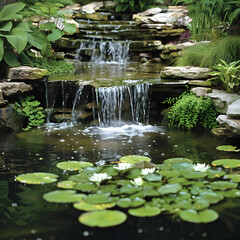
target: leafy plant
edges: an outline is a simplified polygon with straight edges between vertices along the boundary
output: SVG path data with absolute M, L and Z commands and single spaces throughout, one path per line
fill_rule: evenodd
M 197 97 L 197 96 L 191 93 L 184 93 L 179 99 L 172 107 L 168 114 L 169 127 L 170 126 L 174 126 L 187 129 L 190 130 L 198 126 L 202 126 L 205 128 L 213 128 L 217 126 L 217 120 L 216 122 L 217 113 L 213 106 L 210 98 Z
M 20 97 L 19 102 L 15 102 L 14 108 L 20 116 L 26 117 L 28 122 L 27 125 L 26 129 L 25 127 L 24 130 L 26 131 L 32 128 L 32 127 L 36 127 L 41 126 L 44 122 L 45 115 L 44 115 L 42 106 L 41 108 L 40 106 L 40 102 L 36 100 L 34 96 L 28 96 L 24 98 Z
M 126 12 L 128 11 L 132 12 L 136 12 L 145 10 L 151 7 L 156 3 L 163 3 L 163 0 L 115 0 L 113 1 L 117 2 L 116 12 Z
M 216 71 L 211 72 L 211 76 L 214 76 L 209 80 L 213 81 L 220 80 L 223 89 L 230 93 L 234 91 L 234 88 L 240 85 L 240 60 L 235 62 L 232 62 L 228 64 L 225 61 L 221 60 L 220 59 L 220 63 L 214 66 L 212 69 Z

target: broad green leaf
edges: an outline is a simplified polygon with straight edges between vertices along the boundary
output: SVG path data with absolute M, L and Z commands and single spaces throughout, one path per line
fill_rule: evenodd
M 223 195 L 224 197 L 233 198 L 239 198 L 240 196 L 240 190 L 238 189 L 230 189 L 232 190 L 224 191 L 220 191 L 216 193 Z
M 132 202 L 130 198 L 123 198 L 117 201 L 117 205 L 122 208 L 129 208 L 130 207 Z
M 26 46 L 28 41 L 27 34 L 25 31 L 20 30 L 16 29 L 12 29 L 10 33 L 9 34 L 5 36 L 7 40 L 12 46 L 14 48 L 15 48 L 18 53 L 20 53 L 24 50 Z
M 221 181 L 216 181 L 211 183 L 210 184 L 210 188 L 214 189 L 215 190 L 225 190 L 235 188 L 237 188 L 238 184 L 233 182 Z
M 4 42 L 2 38 L 0 36 L 0 62 L 2 60 L 4 53 L 4 47 L 3 46 Z
M 33 66 L 33 62 L 29 57 L 26 53 L 25 55 L 25 52 L 21 52 L 21 54 L 19 56 L 20 59 L 22 64 L 25 65 Z
M 103 210 L 101 211 L 96 211 L 84 213 L 79 217 L 79 222 L 85 225 L 92 227 L 109 227 L 118 225 L 124 222 L 127 218 L 126 214 L 125 214 L 122 212 L 114 210 Z
M 108 193 L 98 193 L 96 194 L 89 194 L 84 200 L 85 202 L 93 204 L 96 204 L 109 203 L 117 201 L 119 199 L 116 197 L 110 197 L 110 194 Z
M 74 203 L 73 207 L 79 210 L 86 211 L 92 211 L 103 210 L 105 209 L 114 207 L 117 204 L 115 203 L 109 203 L 97 204 L 93 204 L 82 201 L 78 203 Z
M 220 151 L 235 152 L 239 152 L 240 150 L 239 148 L 238 150 L 236 146 L 228 145 L 222 145 L 215 148 Z
M 33 184 L 39 184 L 52 183 L 57 181 L 58 175 L 49 173 L 39 172 L 34 172 L 36 173 L 32 173 L 22 174 L 17 176 L 16 179 L 17 180 L 22 183 Z
M 135 164 L 142 161 L 150 162 L 152 160 L 148 157 L 136 155 L 128 155 L 123 157 L 122 157 L 119 159 L 121 163 L 122 162 L 127 162 L 125 163 Z
M 222 200 L 223 200 L 224 196 L 223 198 L 223 195 L 216 193 L 212 191 L 200 191 L 200 193 L 199 197 L 195 198 L 197 199 L 204 200 L 210 203 L 210 204 L 214 204 Z
M 27 32 L 32 32 L 31 28 L 30 30 L 28 23 L 27 25 L 27 22 L 21 21 L 16 23 L 15 23 L 13 27 L 15 30 L 21 30 Z
M 75 33 L 76 32 L 76 28 L 75 24 L 67 23 L 66 23 L 63 30 L 71 35 Z
M 123 186 L 120 188 L 120 193 L 124 193 L 129 194 L 135 193 L 141 190 L 142 189 L 136 186 L 134 186 L 130 184 L 127 185 Z
M 85 191 L 88 192 L 90 191 L 93 192 L 98 190 L 98 186 L 97 188 L 96 184 L 90 182 L 86 182 L 84 183 L 76 183 L 73 187 L 73 189 L 78 190 L 85 192 Z
M 22 15 L 18 14 L 17 13 L 22 10 L 25 6 L 25 4 L 20 2 L 18 3 L 9 4 L 5 6 L 4 6 L 0 12 L 0 22 L 4 21 L 17 19 L 17 20 L 22 18 Z
M 163 164 L 172 166 L 173 164 L 180 163 L 187 163 L 192 164 L 193 162 L 193 161 L 187 158 L 170 158 L 165 160 L 164 160 Z
M 158 187 L 158 192 L 162 195 L 173 193 L 175 193 L 179 192 L 182 188 L 181 184 L 177 183 L 172 183 L 174 184 L 166 184 L 162 186 L 159 189 Z
M 45 30 L 49 31 L 55 29 L 56 27 L 55 23 L 53 22 L 46 22 L 48 23 L 41 24 L 40 27 L 41 30 Z
M 49 202 L 60 203 L 72 203 L 81 201 L 85 196 L 84 194 L 76 194 L 78 193 L 74 190 L 58 190 L 54 191 L 47 193 L 43 195 L 43 199 Z
M 230 179 L 235 182 L 240 182 L 240 174 L 228 174 L 224 176 L 229 179 Z
M 6 22 L 4 22 L 0 23 L 0 31 L 4 31 L 3 32 L 5 31 L 10 32 L 10 31 L 12 28 L 12 22 L 10 21 Z
M 226 174 L 225 171 L 222 171 L 210 169 L 207 171 L 208 177 L 208 178 L 212 179 L 217 178 L 219 178 L 225 175 Z
M 140 217 L 151 217 L 159 215 L 161 212 L 160 208 L 146 205 L 144 206 L 139 208 L 131 209 L 128 210 L 128 213 L 133 216 Z
M 216 211 L 208 209 L 198 212 L 197 211 L 192 209 L 187 209 L 189 210 L 184 210 L 180 212 L 180 218 L 186 221 L 196 223 L 207 223 L 215 221 L 218 217 L 218 213 Z
M 59 188 L 70 189 L 71 189 L 75 186 L 73 185 L 76 185 L 76 183 L 72 181 L 60 181 L 62 182 L 58 182 L 57 185 Z
M 233 168 L 240 167 L 240 160 L 238 159 L 219 159 L 221 160 L 216 160 L 212 162 L 212 165 L 215 166 L 221 166 L 221 165 L 225 168 Z
M 55 41 L 62 37 L 62 33 L 61 30 L 57 29 L 54 29 L 56 30 L 52 30 L 54 31 L 48 35 L 47 38 L 48 40 L 53 42 L 54 41 Z
M 56 166 L 61 169 L 72 171 L 77 171 L 87 167 L 93 166 L 93 164 L 89 162 L 73 161 L 65 161 L 63 162 L 59 162 Z
M 150 174 L 149 174 L 145 176 L 144 175 L 144 179 L 148 180 L 146 181 L 155 182 L 162 182 L 162 176 L 157 174 L 152 173 Z
M 203 178 L 207 176 L 207 173 L 205 172 L 201 172 L 193 171 L 195 172 L 189 171 L 191 172 L 187 172 L 182 176 L 185 177 L 187 179 L 199 179 Z

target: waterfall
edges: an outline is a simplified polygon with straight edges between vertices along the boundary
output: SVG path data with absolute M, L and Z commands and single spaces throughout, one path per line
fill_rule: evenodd
M 123 121 L 130 121 L 135 124 L 143 123 L 148 124 L 149 108 L 149 103 L 150 99 L 149 92 L 149 84 L 140 84 L 135 86 L 126 86 L 104 87 L 98 88 L 96 91 L 96 100 L 98 108 L 98 119 L 100 127 L 113 126 L 117 126 L 121 125 Z
M 80 61 L 84 60 L 84 56 L 91 62 L 103 64 L 101 63 L 105 63 L 126 64 L 128 61 L 128 57 L 130 41 L 117 41 L 119 42 L 111 41 L 97 41 L 94 39 L 90 41 L 82 41 L 80 46 L 76 53 Z
M 77 121 L 78 117 L 82 111 L 81 101 L 81 97 L 85 86 L 79 86 L 79 87 L 74 98 L 72 109 L 72 114 L 73 120 Z

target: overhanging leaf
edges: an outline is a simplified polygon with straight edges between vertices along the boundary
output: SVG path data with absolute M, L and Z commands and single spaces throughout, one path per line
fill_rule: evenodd
M 22 15 L 18 14 L 17 13 L 22 10 L 25 6 L 25 4 L 20 2 L 18 3 L 9 4 L 5 6 L 4 6 L 0 12 L 0 22 L 3 21 L 12 20 L 17 19 L 17 20 L 22 18 Z
M 49 41 L 55 41 L 62 37 L 62 33 L 61 30 L 57 29 L 54 29 L 56 30 L 52 30 L 54 31 L 48 35 L 47 38 Z
M 6 21 L 8 22 L 4 22 L 0 23 L 0 31 L 5 31 L 9 32 L 12 28 L 12 22 L 10 21 Z
M 3 46 L 4 42 L 2 38 L 0 36 L 0 62 L 2 60 L 4 53 L 4 47 Z
M 72 35 L 73 34 L 76 32 L 76 28 L 75 24 L 67 23 L 66 23 L 63 30 L 68 33 Z
M 21 53 L 25 48 L 27 44 L 27 33 L 24 31 L 16 29 L 12 29 L 9 35 L 5 35 L 5 36 L 8 41 L 12 46 L 14 48 L 15 48 L 18 53 Z

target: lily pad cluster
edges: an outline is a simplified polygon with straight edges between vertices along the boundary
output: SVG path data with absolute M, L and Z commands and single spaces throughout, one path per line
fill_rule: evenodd
M 240 180 L 240 175 L 233 169 L 240 167 L 240 160 L 236 159 L 233 160 L 229 159 L 216 160 L 212 162 L 212 167 L 205 164 L 193 164 L 192 160 L 185 158 L 173 158 L 165 160 L 162 164 L 152 164 L 150 158 L 136 155 L 121 157 L 119 162 L 101 166 L 94 166 L 93 164 L 85 162 L 78 163 L 71 161 L 59 163 L 56 165 L 62 169 L 71 171 L 75 170 L 77 174 L 72 174 L 66 179 L 57 183 L 58 190 L 44 194 L 43 198 L 48 202 L 63 203 L 73 203 L 73 207 L 77 209 L 86 212 L 80 215 L 79 220 L 82 224 L 93 227 L 108 227 L 118 225 L 124 222 L 127 218 L 127 213 L 133 216 L 140 217 L 149 217 L 156 216 L 162 213 L 168 213 L 178 215 L 182 220 L 195 223 L 208 223 L 218 219 L 218 213 L 209 207 L 221 201 L 226 197 L 233 198 L 240 198 L 240 190 L 238 188 Z M 24 180 L 24 175 L 16 176 L 16 179 L 25 183 L 33 183 L 28 180 Z M 28 179 L 29 174 L 25 174 Z

